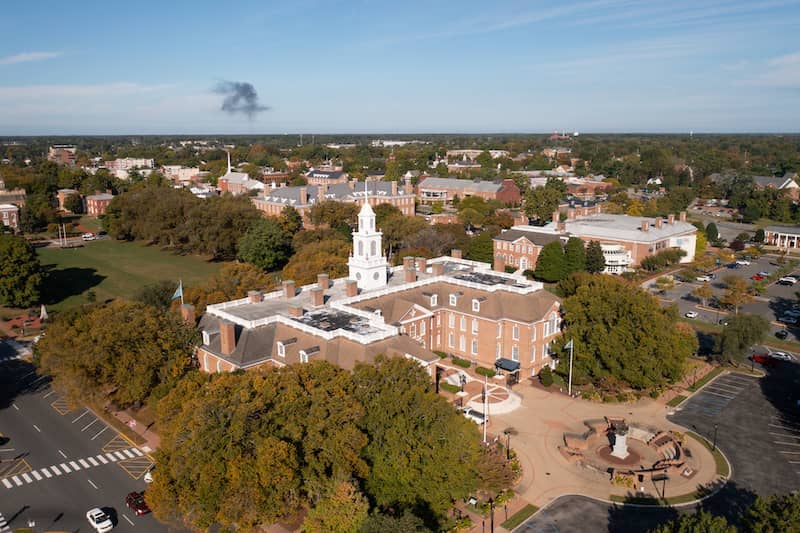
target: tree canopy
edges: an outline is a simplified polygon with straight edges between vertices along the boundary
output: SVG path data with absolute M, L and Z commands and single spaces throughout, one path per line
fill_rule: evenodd
M 37 255 L 32 245 L 24 237 L 7 234 L 0 234 L 0 304 L 12 307 L 27 307 L 39 301 L 43 275 L 41 266 Z
M 605 260 L 600 243 L 597 241 L 590 241 L 587 246 L 586 251 L 586 270 L 591 273 L 600 273 L 604 271 L 606 265 Z
M 566 260 L 563 247 L 560 241 L 556 240 L 548 243 L 544 245 L 537 259 L 534 274 L 535 278 L 548 282 L 555 282 L 559 281 L 568 275 Z
M 752 346 L 762 341 L 769 330 L 770 324 L 766 319 L 757 315 L 743 314 L 729 317 L 727 322 L 718 338 L 718 346 L 721 357 L 726 361 L 743 362 L 748 349 Z
M 282 268 L 288 261 L 292 253 L 291 242 L 291 234 L 287 234 L 279 220 L 272 218 L 262 218 L 254 223 L 240 239 L 238 255 L 239 259 L 267 271 L 272 271 Z

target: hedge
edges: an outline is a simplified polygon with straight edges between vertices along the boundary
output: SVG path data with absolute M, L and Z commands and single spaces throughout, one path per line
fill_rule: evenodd
M 482 367 L 477 367 L 475 371 L 476 373 L 490 378 L 495 376 L 496 374 L 497 373 L 493 370 L 488 368 Z
M 454 356 L 452 358 L 453 365 L 454 364 L 463 368 L 469 368 L 471 365 L 470 361 Z
M 448 392 L 453 393 L 457 393 L 461 391 L 460 387 L 447 382 L 441 382 L 439 385 L 440 389 L 442 389 Z

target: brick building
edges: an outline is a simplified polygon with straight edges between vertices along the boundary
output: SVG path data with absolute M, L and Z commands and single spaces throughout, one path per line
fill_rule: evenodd
M 88 215 L 98 217 L 106 214 L 108 206 L 115 196 L 109 193 L 97 193 L 99 194 L 90 195 L 85 197 L 86 211 Z
M 0 204 L 0 220 L 3 225 L 11 229 L 15 232 L 19 229 L 19 209 L 16 205 L 10 204 Z
M 47 157 L 48 161 L 71 166 L 75 164 L 77 148 L 73 145 L 54 145 L 49 147 Z
M 305 175 L 308 185 L 326 185 L 343 184 L 349 182 L 349 175 L 341 170 L 328 170 L 311 168 Z
M 765 244 L 787 250 L 800 248 L 800 226 L 789 226 L 773 225 L 764 228 L 765 237 L 764 242 Z
M 477 196 L 487 200 L 498 200 L 507 205 L 517 205 L 521 199 L 521 194 L 519 189 L 512 179 L 506 179 L 498 182 L 475 180 L 463 180 L 455 178 L 429 177 L 419 182 L 417 189 L 420 202 L 424 204 L 428 204 L 436 202 L 451 203 L 456 196 L 460 199 L 471 196 Z
M 402 266 L 389 268 L 380 251 L 380 233 L 375 231 L 375 215 L 367 205 L 359 213 L 359 227 L 355 234 L 348 279 L 331 280 L 321 273 L 316 284 L 296 288 L 293 281 L 284 281 L 282 289 L 266 294 L 251 292 L 247 298 L 208 306 L 198 325 L 203 339 L 196 351 L 201 370 L 216 372 L 300 363 L 323 359 L 347 369 L 359 362 L 371 362 L 380 353 L 414 359 L 424 366 L 433 378 L 439 359 L 434 350 L 458 355 L 480 366 L 498 368 L 524 376 L 534 375 L 545 365 L 554 365 L 548 346 L 560 333 L 560 301 L 538 283 L 508 274 L 492 272 L 488 264 L 463 260 L 459 251 L 453 251 L 452 256 L 430 259 L 406 257 Z M 373 272 L 382 279 L 373 283 Z

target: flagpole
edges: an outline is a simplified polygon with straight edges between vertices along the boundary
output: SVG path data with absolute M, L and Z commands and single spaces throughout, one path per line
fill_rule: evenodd
M 483 436 L 483 443 L 486 444 L 487 434 L 486 435 L 487 430 L 488 420 L 488 392 L 487 377 L 488 376 L 484 375 L 484 413 Z
M 570 343 L 570 360 L 569 367 L 568 390 L 568 395 L 572 396 L 571 395 L 572 376 L 573 366 L 573 352 L 574 346 L 573 339 L 571 339 L 569 345 Z
M 183 279 L 179 280 L 180 289 L 181 289 L 180 293 L 181 297 L 181 303 L 182 307 L 184 304 L 184 300 L 182 284 L 182 280 Z

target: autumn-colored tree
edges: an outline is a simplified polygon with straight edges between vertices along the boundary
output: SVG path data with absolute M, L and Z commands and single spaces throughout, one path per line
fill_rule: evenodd
M 754 297 L 750 292 L 746 281 L 740 277 L 731 275 L 726 277 L 722 280 L 725 284 L 725 290 L 720 300 L 724 304 L 729 306 L 734 309 L 735 314 L 738 314 L 739 308 L 744 305 L 753 301 Z
M 203 313 L 207 305 L 245 297 L 252 290 L 258 290 L 266 292 L 274 288 L 276 282 L 275 277 L 264 273 L 262 269 L 252 265 L 243 263 L 227 263 L 217 273 L 200 286 L 194 286 L 184 287 L 184 302 L 194 305 L 198 315 Z
M 282 278 L 294 280 L 298 286 L 311 283 L 315 282 L 319 273 L 326 273 L 333 279 L 347 275 L 348 269 L 347 265 L 351 244 L 342 240 L 335 239 L 309 244 L 298 250 L 283 269 Z
M 368 517 L 369 503 L 352 482 L 336 482 L 331 495 L 323 498 L 309 511 L 303 524 L 304 531 L 308 533 L 357 533 Z
M 713 291 L 709 283 L 704 283 L 693 290 L 691 294 L 695 297 L 701 300 L 701 305 L 706 306 L 708 301 L 713 295 Z

